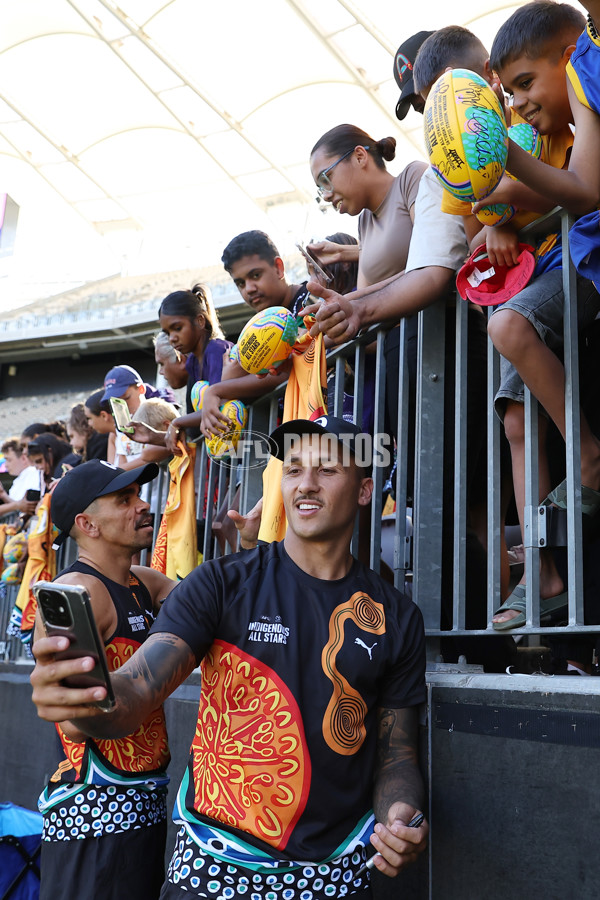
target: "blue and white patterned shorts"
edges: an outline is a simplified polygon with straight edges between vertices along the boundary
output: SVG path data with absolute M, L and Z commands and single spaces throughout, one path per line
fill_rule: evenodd
M 248 900 L 330 900 L 334 898 L 351 897 L 364 900 L 371 897 L 369 874 L 356 875 L 365 862 L 364 848 L 330 862 L 303 866 L 293 870 L 269 873 L 256 873 L 251 870 L 229 864 L 207 854 L 189 838 L 183 826 L 177 836 L 175 850 L 159 900 L 173 900 L 184 892 L 209 900 L 232 900 L 241 896 Z

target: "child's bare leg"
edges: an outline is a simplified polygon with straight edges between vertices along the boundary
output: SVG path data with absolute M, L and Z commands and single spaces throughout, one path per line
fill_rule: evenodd
M 524 406 L 515 401 L 507 400 L 504 421 L 505 432 L 510 445 L 512 464 L 515 499 L 522 535 L 524 535 L 525 481 Z M 556 568 L 551 552 L 543 549 L 540 553 L 540 597 L 545 599 L 560 594 L 564 588 L 563 582 Z M 547 420 L 540 415 L 538 427 L 538 458 L 539 500 L 543 499 L 550 490 L 550 485 L 547 454 L 545 449 L 547 428 Z M 505 622 L 520 614 L 515 610 L 509 610 L 494 616 L 493 622 Z M 520 584 L 526 584 L 526 574 L 525 569 Z
M 511 362 L 525 384 L 550 416 L 564 438 L 566 433 L 565 418 L 565 374 L 563 365 L 553 351 L 544 344 L 534 327 L 525 317 L 510 309 L 497 311 L 490 321 L 488 330 L 494 344 L 500 353 Z M 600 442 L 591 431 L 585 416 L 580 414 L 582 484 L 596 490 L 600 489 Z

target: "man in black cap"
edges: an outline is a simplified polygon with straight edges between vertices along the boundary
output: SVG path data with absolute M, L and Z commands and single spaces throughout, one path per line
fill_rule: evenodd
M 89 668 L 89 660 L 52 662 L 58 639 L 42 639 L 35 644 L 34 699 L 43 718 L 76 718 L 76 726 L 98 737 L 128 732 L 179 685 L 199 663 L 202 667 L 202 693 L 191 757 L 174 808 L 181 828 L 160 900 L 199 896 L 232 897 L 250 891 L 255 898 L 370 896 L 369 877 L 363 866 L 369 841 L 376 850 L 372 865 L 391 877 L 426 848 L 428 825 L 414 820 L 426 801 L 417 761 L 418 706 L 426 699 L 424 635 L 421 613 L 413 603 L 350 555 L 350 546 L 357 510 L 371 499 L 371 437 L 344 420 L 326 416 L 315 421 L 295 420 L 277 428 L 270 437 L 270 451 L 282 460 L 282 491 L 288 524 L 285 540 L 203 563 L 171 592 L 146 642 L 113 679 L 117 708 L 100 716 L 85 704 L 105 694 L 105 689 L 64 689 L 57 680 Z
M 395 110 L 397 118 L 401 121 L 405 118 L 411 106 L 418 112 L 422 113 L 424 109 L 424 101 L 420 94 L 415 92 L 413 77 L 413 66 L 418 50 L 427 38 L 435 32 L 429 31 L 420 31 L 409 38 L 401 44 L 395 55 L 393 73 L 396 82 L 401 91 Z
M 85 900 L 89 898 L 144 900 L 158 897 L 164 877 L 164 849 L 167 823 L 166 794 L 168 779 L 166 769 L 170 759 L 163 711 L 159 702 L 130 733 L 118 739 L 93 741 L 67 721 L 57 726 L 57 766 L 38 802 L 44 818 L 41 858 L 41 900 Z M 111 671 L 120 668 L 145 640 L 161 603 L 175 584 L 163 574 L 146 567 L 132 566 L 133 555 L 152 546 L 153 523 L 148 504 L 139 497 L 140 486 L 156 477 L 158 468 L 154 463 L 126 472 L 102 460 L 91 460 L 71 470 L 56 484 L 51 501 L 51 518 L 60 531 L 56 543 L 60 545 L 70 535 L 78 544 L 78 559 L 55 579 L 59 583 L 86 587 Z M 35 635 L 44 633 L 38 624 Z

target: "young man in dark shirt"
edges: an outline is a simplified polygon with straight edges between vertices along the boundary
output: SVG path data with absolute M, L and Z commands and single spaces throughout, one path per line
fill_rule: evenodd
M 100 716 L 86 704 L 105 693 L 104 689 L 74 690 L 59 684 L 70 673 L 86 671 L 91 660 L 54 662 L 54 652 L 62 648 L 59 638 L 42 639 L 35 644 L 34 699 L 42 718 L 73 721 L 74 726 L 96 737 L 126 734 L 185 679 L 199 663 L 202 667 L 202 694 L 190 759 L 175 805 L 175 820 L 182 825 L 161 897 L 232 896 L 246 892 L 266 900 L 279 890 L 283 899 L 310 895 L 315 900 L 348 894 L 370 897 L 369 878 L 363 867 L 369 840 L 376 851 L 374 866 L 391 877 L 425 849 L 429 826 L 407 827 L 426 800 L 417 762 L 418 707 L 425 699 L 425 658 L 423 622 L 418 607 L 351 556 L 350 545 L 357 509 L 370 501 L 373 484 L 370 475 L 370 439 L 355 426 L 332 416 L 313 421 L 297 420 L 283 424 L 270 437 L 271 452 L 283 462 L 282 485 L 288 528 L 284 540 L 205 563 L 192 572 L 169 596 L 148 640 L 112 679 L 118 706 Z
M 308 295 L 306 282 L 296 285 L 287 282 L 283 261 L 276 246 L 265 232 L 253 230 L 239 234 L 223 250 L 222 261 L 244 300 L 252 310 L 252 315 L 271 307 L 283 306 L 294 315 L 298 315 Z M 270 392 L 288 378 L 288 368 L 283 369 L 281 374 L 267 376 L 261 379 L 247 375 L 238 363 L 226 363 L 227 374 L 220 383 L 208 386 L 203 396 L 203 411 L 201 429 L 205 437 L 210 437 L 218 432 L 227 423 L 219 411 L 222 404 L 228 400 L 254 400 Z

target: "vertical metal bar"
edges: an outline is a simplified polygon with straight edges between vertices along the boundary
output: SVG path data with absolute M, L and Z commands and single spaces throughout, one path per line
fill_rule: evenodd
M 364 393 L 365 365 L 365 345 L 357 343 L 355 347 L 354 361 L 353 400 L 353 421 L 361 426 L 363 415 Z M 355 521 L 351 543 L 351 552 L 353 556 L 358 557 L 359 553 L 359 515 L 357 514 Z
M 466 538 L 467 504 L 466 488 L 467 482 L 467 365 L 468 343 L 468 305 L 456 293 L 455 355 L 455 395 L 454 412 L 455 420 L 454 443 L 454 495 L 453 499 L 454 511 L 453 558 L 453 628 L 464 629 L 466 618 Z M 445 414 L 450 414 L 448 409 Z
M 218 462 L 213 461 L 212 465 L 216 470 L 217 479 L 216 492 L 216 500 L 213 512 L 219 512 L 224 501 L 228 495 L 227 484 L 227 467 Z M 215 537 L 215 557 L 222 555 L 220 545 Z
M 279 397 L 273 397 L 270 401 L 269 406 L 268 433 L 269 435 L 277 426 L 279 415 Z
M 370 567 L 376 572 L 380 572 L 381 552 L 381 523 L 384 469 L 379 465 L 373 465 L 373 495 L 371 503 L 371 530 Z M 384 351 L 385 337 L 386 332 L 382 329 L 377 331 L 375 393 L 374 410 L 374 435 L 383 434 L 385 430 L 385 404 L 386 382 L 386 368 Z
M 399 326 L 400 331 L 399 340 L 398 397 L 396 447 L 396 468 L 395 487 L 396 507 L 394 545 L 394 584 L 397 589 L 404 590 L 409 556 L 407 543 L 412 539 L 407 533 L 407 508 L 408 452 L 409 381 L 406 342 L 406 320 L 402 319 Z
M 337 356 L 335 360 L 335 370 L 333 396 L 333 409 L 332 414 L 337 417 L 342 417 L 343 407 L 344 388 L 345 376 L 345 359 L 341 356 Z
M 239 482 L 240 468 L 239 462 L 229 468 L 229 477 L 227 493 L 227 510 L 232 509 Z M 232 545 L 229 540 L 226 540 L 226 554 L 238 551 L 239 545 L 239 534 L 236 528 L 234 544 Z M 228 518 L 226 510 L 224 519 Z
M 567 213 L 563 213 L 561 219 L 563 267 L 564 315 L 565 418 L 565 436 L 567 495 L 567 531 L 568 595 L 569 599 L 568 620 L 570 625 L 584 623 L 583 562 L 583 543 L 581 509 L 581 458 L 580 435 L 580 408 L 577 307 L 577 288 L 575 268 L 570 258 L 568 233 L 573 220 Z
M 195 479 L 197 487 L 197 492 L 196 515 L 197 520 L 204 520 L 204 509 L 206 493 L 206 463 L 207 455 L 204 440 L 197 445 L 195 473 Z
M 361 344 L 357 344 L 355 349 L 354 364 L 354 390 L 353 413 L 353 421 L 361 426 L 363 417 L 364 393 L 365 367 L 365 347 Z
M 252 509 L 263 493 L 262 477 L 266 462 L 262 465 L 255 464 L 256 460 L 252 459 L 250 447 L 246 445 L 244 449 L 244 458 L 243 462 L 240 504 L 240 512 L 245 515 Z M 249 419 L 248 430 L 253 437 L 262 444 L 262 436 L 270 434 L 270 410 L 272 405 L 270 401 L 252 404 L 249 409 Z
M 501 532 L 504 528 L 504 524 L 501 520 L 501 484 L 500 421 L 495 412 L 494 399 L 500 385 L 500 357 L 492 342 L 488 339 L 487 356 L 487 613 L 488 623 L 491 623 L 495 611 L 501 603 L 501 559 L 500 552 Z
M 195 482 L 197 487 L 196 510 L 197 528 L 204 527 L 204 534 L 202 540 L 202 548 L 203 560 L 207 559 L 205 553 L 206 525 L 205 508 L 207 503 L 208 487 L 207 460 L 208 459 L 204 439 L 197 446 L 196 455 Z
M 217 473 L 218 467 L 211 459 L 209 466 L 208 477 L 206 478 L 207 484 L 206 510 L 205 519 L 205 525 L 203 545 L 203 559 L 206 561 L 215 557 L 215 549 L 216 541 L 213 537 L 212 530 L 212 524 L 214 513 L 214 497 L 217 478 Z
M 155 507 L 153 511 L 155 514 L 155 523 L 152 546 L 153 553 L 163 512 L 166 504 L 166 500 L 170 484 L 170 472 L 167 464 L 160 467 L 158 476 L 155 482 L 156 486 L 155 493 Z
M 538 430 L 538 404 L 536 399 L 525 386 L 524 420 L 525 430 L 525 494 L 524 517 L 524 535 L 526 586 L 526 625 L 537 627 L 539 623 L 540 589 L 539 534 L 538 512 L 539 500 L 538 454 L 539 435 Z
M 419 313 L 417 377 L 416 452 L 415 465 L 414 568 L 413 598 L 422 610 L 426 629 L 440 629 L 442 566 L 444 417 L 445 305 L 445 297 Z

